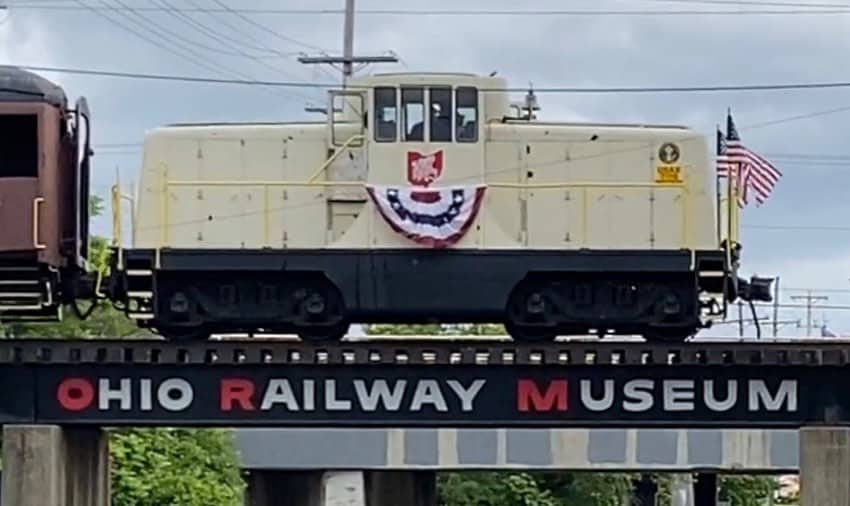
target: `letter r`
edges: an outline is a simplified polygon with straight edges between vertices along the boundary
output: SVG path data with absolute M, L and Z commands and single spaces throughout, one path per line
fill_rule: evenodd
M 220 404 L 221 411 L 233 411 L 233 403 L 238 403 L 242 410 L 253 411 L 255 408 L 251 400 L 254 393 L 254 385 L 252 381 L 245 379 L 221 379 Z

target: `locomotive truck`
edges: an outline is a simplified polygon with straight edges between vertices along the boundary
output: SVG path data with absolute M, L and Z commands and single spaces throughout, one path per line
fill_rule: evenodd
M 132 213 L 132 237 L 124 244 L 120 195 L 113 195 L 116 236 L 104 295 L 144 327 L 169 339 L 202 340 L 213 334 L 244 332 L 294 333 L 308 341 L 341 340 L 352 323 L 502 323 L 516 341 L 549 341 L 560 335 L 641 334 L 648 340 L 681 341 L 725 315 L 730 301 L 771 299 L 763 281 L 739 279 L 738 211 L 732 185 L 719 192 L 706 137 L 683 126 L 540 121 L 533 91 L 521 103 L 512 103 L 506 81 L 500 77 L 452 73 L 386 73 L 358 78 L 343 89 L 330 91 L 326 120 L 311 122 L 170 124 L 147 132 Z M 8 221 L 22 236 L 25 223 Z M 80 288 L 59 287 L 79 298 Z

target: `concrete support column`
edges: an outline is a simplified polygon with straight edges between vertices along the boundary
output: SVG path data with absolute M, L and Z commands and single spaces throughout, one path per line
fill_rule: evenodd
M 66 429 L 56 426 L 23 426 L 10 425 L 3 428 L 2 506 L 110 506 L 110 485 L 108 445 L 107 436 L 101 430 L 80 428 Z
M 800 431 L 800 470 L 801 506 L 850 506 L 850 427 L 802 427 Z
M 633 488 L 634 492 L 633 499 L 631 503 L 632 506 L 656 506 L 656 501 L 658 486 L 652 476 L 648 474 L 642 474 L 640 479 L 633 482 Z
M 366 506 L 437 506 L 436 480 L 436 471 L 372 471 L 365 474 L 366 496 Z
M 359 471 L 307 472 L 254 470 L 249 473 L 245 506 L 437 506 L 436 483 L 436 472 L 391 472 L 385 471 L 363 472 Z
M 247 476 L 246 506 L 321 506 L 321 493 L 323 473 L 314 471 L 276 471 L 254 470 Z
M 694 506 L 717 506 L 718 491 L 717 480 L 717 474 L 713 473 L 697 473 L 693 486 L 694 494 Z
M 694 506 L 693 493 L 692 476 L 689 474 L 685 475 L 681 474 L 673 474 L 671 482 L 671 506 Z

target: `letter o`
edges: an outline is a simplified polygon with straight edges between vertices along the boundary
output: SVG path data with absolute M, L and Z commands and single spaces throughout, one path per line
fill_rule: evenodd
M 72 411 L 81 411 L 91 406 L 94 400 L 95 393 L 94 388 L 91 382 L 82 378 L 67 378 L 60 383 L 57 390 L 57 399 L 61 406 L 67 410 Z
M 186 409 L 193 401 L 193 390 L 190 384 L 185 380 L 177 378 L 172 378 L 161 383 L 158 389 L 157 396 L 159 404 L 165 409 L 171 411 L 180 411 Z M 169 395 L 173 392 L 177 392 L 179 397 L 175 399 Z

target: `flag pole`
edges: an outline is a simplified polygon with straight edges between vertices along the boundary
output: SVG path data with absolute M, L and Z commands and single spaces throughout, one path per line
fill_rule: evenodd
M 727 170 L 728 177 L 727 178 L 727 246 L 731 254 L 733 235 L 733 216 L 737 216 L 738 205 L 737 192 L 738 164 L 728 163 Z M 729 120 L 731 117 L 731 108 L 727 108 L 727 131 L 726 133 L 727 147 L 728 149 L 729 131 Z
M 722 132 L 721 132 L 719 124 L 716 124 L 716 147 L 715 176 L 716 197 L 717 207 L 716 216 L 717 224 L 717 236 L 718 244 L 722 243 L 722 197 L 720 180 L 720 176 L 717 172 L 717 162 L 719 158 Z

